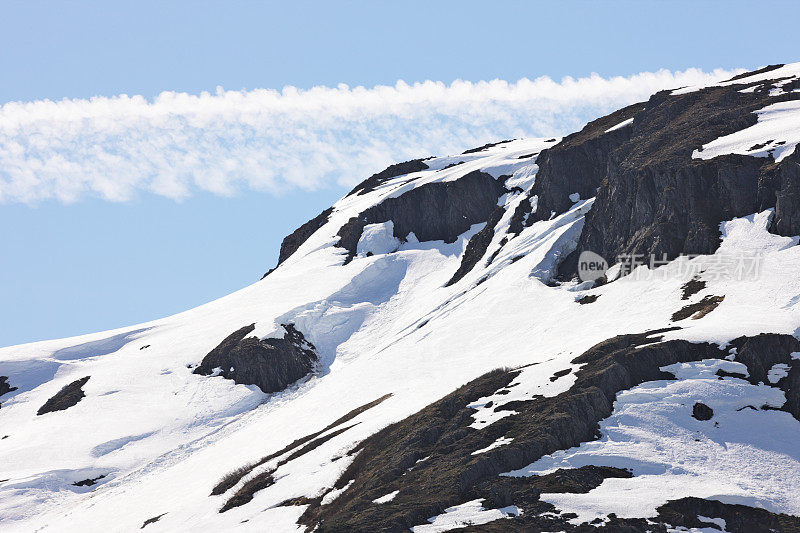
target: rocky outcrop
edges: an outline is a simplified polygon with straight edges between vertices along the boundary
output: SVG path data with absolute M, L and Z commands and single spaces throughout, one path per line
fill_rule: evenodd
M 673 378 L 659 368 L 674 363 L 726 357 L 730 353 L 714 344 L 694 343 L 681 340 L 661 341 L 661 330 L 637 335 L 622 335 L 597 344 L 571 362 L 582 365 L 570 390 L 553 397 L 538 397 L 512 404 L 516 415 L 505 417 L 482 429 L 472 430 L 472 403 L 509 385 L 519 372 L 499 370 L 480 377 L 419 412 L 372 435 L 349 453 L 355 459 L 335 484 L 335 488 L 349 487 L 330 504 L 309 506 L 300 522 L 323 531 L 403 531 L 441 513 L 448 507 L 483 497 L 491 508 L 514 504 L 524 510 L 520 519 L 503 520 L 499 526 L 511 531 L 524 531 L 541 521 L 553 520 L 543 530 L 585 531 L 593 527 L 585 523 L 582 530 L 566 522 L 569 516 L 547 517 L 542 514 L 555 509 L 537 499 L 540 492 L 557 488 L 573 493 L 590 490 L 606 477 L 627 475 L 613 470 L 564 471 L 558 479 L 520 478 L 510 481 L 499 474 L 521 468 L 548 454 L 597 438 L 600 421 L 610 415 L 617 393 L 648 381 Z M 752 368 L 751 379 L 766 381 L 765 373 L 775 361 L 788 361 L 800 343 L 789 335 L 769 335 L 737 339 L 730 344 L 737 349 L 736 360 Z M 512 442 L 475 456 L 471 452 L 484 448 L 502 436 Z M 632 531 L 644 531 L 648 525 L 644 518 L 621 523 Z M 396 489 L 401 492 L 389 503 L 375 506 L 371 501 Z M 800 361 L 794 361 L 788 378 L 800 379 Z
M 770 158 L 735 155 L 725 155 L 706 160 L 692 158 L 692 153 L 713 140 L 746 128 L 758 122 L 755 111 L 778 102 L 800 98 L 800 94 L 792 91 L 770 97 L 770 82 L 750 82 L 743 76 L 740 84 L 705 88 L 685 94 L 657 93 L 646 102 L 628 107 L 590 123 L 580 132 L 567 137 L 554 147 L 542 152 L 537 161 L 540 167 L 533 190 L 538 202 L 530 221 L 548 219 L 567 210 L 572 204 L 569 195 L 577 192 L 581 198 L 598 197 L 587 217 L 576 251 L 569 255 L 559 267 L 560 278 L 575 276 L 579 252 L 589 250 L 599 254 L 613 264 L 619 255 L 628 254 L 673 258 L 681 254 L 709 254 L 719 246 L 719 222 L 776 207 L 773 231 L 783 235 L 800 234 L 800 155 L 794 154 L 777 163 Z M 634 119 L 631 124 L 615 129 L 611 127 L 629 118 Z M 754 90 L 744 93 L 740 90 L 750 87 Z
M 724 530 L 733 533 L 751 533 L 796 532 L 800 531 L 800 517 L 771 512 L 763 509 L 741 505 L 723 503 L 719 501 L 696 498 L 684 498 L 677 500 L 671 501 L 657 509 L 658 513 L 657 519 L 662 524 L 672 526 L 673 532 L 675 527 L 692 528 L 710 528 L 714 525 L 708 518 L 704 519 L 700 517 L 711 517 L 724 520 L 725 524 Z
M 599 518 L 588 524 L 573 525 L 569 520 L 576 517 L 569 513 L 559 513 L 555 507 L 542 501 L 528 507 L 529 512 L 510 520 L 498 520 L 485 524 L 457 529 L 458 533 L 523 533 L 545 531 L 560 531 L 566 533 L 604 532 L 611 533 L 672 533 L 678 531 L 724 531 L 730 533 L 784 533 L 800 531 L 800 517 L 771 512 L 764 509 L 734 504 L 727 504 L 716 500 L 696 498 L 683 498 L 665 503 L 657 509 L 657 516 L 636 518 L 619 518 L 612 513 L 604 520 Z M 487 500 L 484 504 L 496 507 L 494 501 Z M 719 519 L 726 521 L 723 529 L 719 524 Z M 568 492 L 555 490 L 546 492 Z
M 495 234 L 495 228 L 505 212 L 503 207 L 497 206 L 487 221 L 486 225 L 477 233 L 470 238 L 461 259 L 458 269 L 451 278 L 445 285 L 449 286 L 457 282 L 465 276 L 481 259 L 485 254 Z
M 261 340 L 254 336 L 247 337 L 255 328 L 255 323 L 240 329 L 230 335 L 204 357 L 200 365 L 194 369 L 193 373 L 201 375 L 215 374 L 234 381 L 239 384 L 255 385 L 267 393 L 277 392 L 312 372 L 318 359 L 314 346 L 291 324 L 281 324 L 285 331 L 284 338 L 265 339 Z
M 476 153 L 487 150 L 489 148 L 497 146 L 503 144 L 508 143 L 513 141 L 513 139 L 506 140 L 495 142 L 485 144 L 479 147 L 474 148 L 466 150 L 461 155 Z
M 421 241 L 442 240 L 451 244 L 474 224 L 487 221 L 495 210 L 498 198 L 506 192 L 503 182 L 486 173 L 474 171 L 452 181 L 428 183 L 414 188 L 399 196 L 386 199 L 352 218 L 340 228 L 338 245 L 347 251 L 346 264 L 354 257 L 365 225 L 393 221 L 394 237 L 404 241 L 411 232 Z
M 745 379 L 754 385 L 761 383 L 771 383 L 768 377 L 769 370 L 777 364 L 786 364 L 788 375 L 771 385 L 784 390 L 786 402 L 780 409 L 791 414 L 795 419 L 800 420 L 800 360 L 793 358 L 792 353 L 800 352 L 800 341 L 789 335 L 775 335 L 764 334 L 754 337 L 738 339 L 730 344 L 736 349 L 736 361 L 745 364 L 748 370 L 748 375 Z
M 277 265 L 263 275 L 262 279 L 271 273 L 289 257 L 314 233 L 327 223 L 333 211 L 332 207 L 325 210 L 315 217 L 302 225 L 289 235 L 284 238 L 281 244 Z M 393 178 L 414 172 L 418 172 L 429 168 L 424 161 L 429 158 L 421 158 L 391 165 L 382 171 L 371 176 L 362 182 L 345 196 L 362 195 L 372 191 L 383 183 Z M 481 147 L 476 152 L 485 148 Z
M 86 376 L 67 385 L 60 390 L 57 394 L 52 397 L 37 411 L 37 415 L 41 415 L 52 412 L 64 410 L 74 406 L 82 400 L 85 396 L 82 388 L 89 380 L 91 376 Z
M 430 168 L 424 162 L 427 158 L 412 160 L 391 165 L 382 171 L 371 176 L 362 182 L 345 196 L 362 195 L 372 191 L 383 183 L 393 178 L 414 172 L 418 172 Z
M 83 487 L 86 486 L 92 486 L 97 484 L 98 482 L 106 477 L 106 475 L 101 475 L 94 478 L 89 478 L 72 483 L 73 486 Z
M 302 225 L 289 235 L 284 238 L 281 244 L 279 255 L 278 264 L 279 265 L 294 253 L 310 236 L 324 225 L 328 220 L 330 215 L 333 211 L 332 207 L 325 210 L 315 217 Z
M 13 392 L 19 388 L 12 386 L 8 383 L 8 376 L 0 376 L 0 397 L 10 392 Z
M 698 302 L 684 306 L 684 307 L 674 313 L 671 318 L 672 321 L 678 321 L 686 319 L 690 317 L 694 319 L 699 319 L 705 316 L 718 307 L 720 303 L 724 300 L 724 296 L 718 296 L 708 295 Z
M 390 397 L 391 392 L 350 411 L 324 428 L 295 440 L 280 450 L 269 454 L 254 462 L 245 464 L 226 474 L 212 489 L 211 495 L 221 495 L 232 488 L 259 466 L 282 456 L 286 456 L 281 460 L 280 464 L 284 464 L 293 458 L 298 457 L 314 449 L 321 443 L 325 442 L 337 434 L 345 431 L 340 427 L 337 431 L 321 437 L 325 433 L 348 422 L 362 413 L 378 405 Z
M 143 524 L 140 529 L 144 529 L 147 526 L 154 523 L 158 522 L 161 518 L 167 514 L 168 513 L 162 513 L 162 514 L 152 517 L 144 521 Z
M 635 104 L 588 123 L 582 130 L 566 137 L 552 148 L 543 150 L 537 159 L 539 168 L 532 192 L 537 198 L 537 208 L 530 222 L 550 219 L 553 214 L 560 214 L 568 210 L 573 203 L 568 196 L 576 192 L 584 199 L 593 197 L 607 175 L 607 170 L 614 150 L 631 138 L 631 126 L 608 131 L 643 109 L 643 104 Z
M 693 407 L 692 416 L 696 419 L 700 421 L 706 421 L 711 419 L 714 415 L 713 411 L 710 407 L 705 404 L 701 402 L 696 402 Z
M 308 238 L 325 224 L 333 211 L 332 207 L 325 210 L 315 217 L 302 225 L 289 235 L 284 238 L 281 244 L 277 266 L 263 275 L 262 280 L 296 251 Z M 428 165 L 422 162 L 426 159 L 417 159 L 392 165 L 380 172 L 369 177 L 354 188 L 346 196 L 365 194 L 373 190 L 387 180 L 410 173 L 428 169 Z
M 800 235 L 800 154 L 796 149 L 793 154 L 785 158 L 780 164 L 768 163 L 765 167 L 764 173 L 767 179 L 771 180 L 776 189 L 775 216 L 773 223 L 773 229 L 777 234 L 789 236 Z

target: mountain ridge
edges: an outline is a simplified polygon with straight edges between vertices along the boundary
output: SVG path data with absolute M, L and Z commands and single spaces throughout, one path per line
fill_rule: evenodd
M 679 527 L 742 531 L 800 531 L 800 509 L 794 496 L 800 487 L 800 358 L 800 307 L 797 145 L 800 140 L 800 65 L 774 65 L 708 87 L 680 88 L 613 112 L 565 138 L 503 140 L 452 156 L 411 160 L 375 174 L 283 240 L 278 265 L 256 283 L 219 300 L 168 318 L 109 332 L 0 349 L 0 453 L 8 465 L 0 470 L 0 520 L 8 531 L 119 530 L 182 531 L 199 529 L 357 531 L 672 531 Z M 577 280 L 579 253 L 595 251 L 613 266 L 598 283 Z M 85 376 L 78 402 L 38 418 L 35 411 L 66 386 Z M 720 276 L 719 266 L 732 257 L 759 257 L 759 271 L 749 277 Z M 616 263 L 620 254 L 660 257 L 659 265 L 622 275 Z

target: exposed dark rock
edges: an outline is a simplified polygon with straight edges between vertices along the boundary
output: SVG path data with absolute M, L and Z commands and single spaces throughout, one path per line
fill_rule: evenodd
M 728 82 L 740 80 L 753 76 L 776 70 L 784 66 L 784 64 L 776 64 L 770 65 L 755 70 L 742 73 L 734 76 L 727 80 Z
M 748 377 L 741 377 L 752 384 L 769 383 L 768 376 L 769 371 L 775 364 L 782 363 L 789 366 L 788 375 L 773 385 L 783 390 L 787 401 L 780 409 L 789 413 L 796 419 L 800 421 L 800 361 L 791 357 L 792 352 L 800 352 L 800 341 L 789 335 L 773 335 L 763 334 L 758 336 L 734 340 L 731 344 L 736 350 L 735 360 L 746 365 L 748 370 Z
M 248 474 L 254 470 L 258 466 L 263 463 L 257 462 L 259 463 L 249 463 L 241 466 L 225 474 L 214 487 L 209 495 L 214 496 L 223 494 L 232 488 Z
M 468 154 L 480 152 L 492 147 L 511 142 L 515 139 L 509 139 L 501 141 L 492 143 L 488 143 L 479 147 L 466 150 L 461 154 Z
M 193 374 L 209 375 L 220 369 L 218 375 L 233 380 L 238 384 L 255 385 L 267 393 L 277 392 L 283 390 L 292 383 L 307 375 L 313 370 L 318 358 L 314 346 L 291 324 L 281 324 L 285 331 L 283 339 L 261 339 L 246 336 L 255 329 L 255 323 L 240 329 L 230 335 L 204 357 L 200 365 L 193 370 Z
M 607 478 L 630 478 L 634 475 L 629 471 L 613 467 L 589 465 L 573 469 L 559 469 L 549 474 L 538 476 L 532 476 L 527 479 L 529 483 L 535 485 L 539 491 L 549 493 L 586 493 L 598 487 Z
M 330 215 L 334 210 L 330 207 L 302 225 L 289 235 L 284 238 L 281 244 L 278 262 L 278 266 L 295 252 L 310 236 L 324 225 L 328 220 Z M 265 273 L 262 279 L 267 276 L 272 271 Z
M 272 475 L 277 468 L 315 449 L 329 440 L 354 427 L 357 423 L 333 431 L 323 436 L 314 439 L 278 462 L 274 469 L 260 473 L 252 479 L 248 481 L 227 500 L 219 512 L 222 513 L 232 508 L 240 506 L 245 504 L 252 500 L 256 492 L 268 487 L 274 483 L 274 479 Z M 250 470 L 251 471 L 255 468 L 255 464 Z
M 458 161 L 460 162 L 450 163 L 438 171 L 440 171 L 455 167 L 456 166 L 460 166 L 458 165 L 464 164 L 464 161 Z
M 582 305 L 589 304 L 595 302 L 599 297 L 599 295 L 586 295 L 576 300 L 576 302 Z
M 727 371 L 723 369 L 718 369 L 714 374 L 723 378 L 726 377 L 732 377 L 741 379 L 745 379 L 746 377 L 745 373 L 741 372 L 735 372 Z
M 551 382 L 553 382 L 560 378 L 565 376 L 571 373 L 572 369 L 571 368 L 567 368 L 556 372 L 549 378 Z
M 705 297 L 700 301 L 696 303 L 687 305 L 672 315 L 672 321 L 679 321 L 691 317 L 694 319 L 699 319 L 705 316 L 715 309 L 724 300 L 724 296 L 716 296 L 710 295 Z
M 280 503 L 278 506 L 296 506 L 309 505 L 314 503 L 318 501 L 318 499 L 314 499 L 303 496 L 299 496 L 301 497 L 291 498 Z
M 163 513 L 163 514 L 150 518 L 144 521 L 144 522 L 140 529 L 144 529 L 146 526 L 159 521 L 162 517 L 166 515 L 168 513 Z
M 505 208 L 498 206 L 492 214 L 484 228 L 470 239 L 457 271 L 446 285 L 451 285 L 458 281 L 477 264 L 484 255 L 495 234 L 495 227 L 505 213 Z M 509 223 L 508 235 L 502 238 L 499 246 L 492 254 L 487 261 L 487 265 L 491 264 L 510 238 L 513 238 L 533 223 L 534 219 L 529 216 L 532 211 L 531 197 L 529 196 L 519 202 Z M 523 192 L 521 188 L 513 188 L 511 192 Z M 484 282 L 486 278 L 482 278 L 478 283 Z
M 17 390 L 17 387 L 13 387 L 7 382 L 8 378 L 7 376 L 0 376 L 0 396 L 12 391 Z
M 486 265 L 488 266 L 492 264 L 502 249 L 509 240 L 507 236 L 504 236 L 499 243 L 498 247 L 491 255 L 487 260 Z
M 37 411 L 37 415 L 42 415 L 51 412 L 65 410 L 77 404 L 85 395 L 82 388 L 89 380 L 91 376 L 87 376 L 69 384 L 64 387 L 55 395 L 46 401 L 44 405 Z
M 709 522 L 700 520 L 699 516 L 719 518 L 725 520 L 725 530 L 732 533 L 800 532 L 800 517 L 770 512 L 764 509 L 741 505 L 727 504 L 718 501 L 695 498 L 683 498 L 678 500 L 671 501 L 657 509 L 659 513 L 658 518 L 662 523 L 689 528 L 713 527 Z
M 356 423 L 351 425 L 343 427 L 310 441 L 299 449 L 294 451 L 277 464 L 282 465 L 307 453 L 315 449 L 329 440 L 350 429 L 359 423 Z
M 658 515 L 654 517 L 621 519 L 612 513 L 608 517 L 608 521 L 597 519 L 588 524 L 573 525 L 568 520 L 576 516 L 569 513 L 561 513 L 552 505 L 538 501 L 523 505 L 523 515 L 510 519 L 502 519 L 478 526 L 470 526 L 452 530 L 461 533 L 493 533 L 559 531 L 567 533 L 586 533 L 599 531 L 610 533 L 663 533 L 694 530 L 723 530 L 717 524 L 709 521 L 708 517 L 725 519 L 725 531 L 732 533 L 759 533 L 800 532 L 800 518 L 784 514 L 774 513 L 763 509 L 696 498 L 683 498 L 668 502 L 657 509 Z M 516 494 L 529 502 L 529 493 L 520 492 Z
M 555 509 L 548 504 L 541 505 L 538 501 L 540 493 L 587 493 L 600 485 L 607 478 L 629 478 L 633 475 L 628 471 L 612 467 L 588 465 L 579 468 L 569 469 L 559 469 L 547 475 L 524 477 L 502 477 L 480 483 L 473 488 L 470 495 L 484 499 L 482 505 L 486 508 L 501 508 L 513 505 L 518 505 L 524 509 L 524 515 L 529 513 L 538 514 L 535 508 L 540 507 L 538 512 L 551 511 Z
M 274 484 L 275 480 L 273 476 L 274 470 L 269 470 L 260 473 L 249 480 L 230 498 L 223 505 L 219 512 L 222 513 L 250 502 L 253 498 L 255 493 L 268 487 Z
M 304 451 L 301 454 L 293 453 L 293 457 L 297 457 L 316 447 L 321 443 L 318 438 L 322 434 L 342 424 L 351 420 L 360 414 L 390 398 L 392 394 L 387 394 L 375 400 L 350 411 L 324 428 L 294 441 L 282 449 L 266 456 L 257 461 L 238 468 L 224 476 L 212 490 L 211 495 L 218 495 L 222 494 L 234 486 L 246 475 L 253 471 L 256 467 L 260 466 L 273 459 L 274 459 L 310 442 L 316 442 L 311 449 L 304 447 Z
M 767 165 L 765 174 L 770 178 L 777 189 L 775 207 L 775 215 L 772 230 L 781 235 L 791 236 L 800 234 L 800 154 L 796 151 L 787 157 L 779 164 L 772 163 Z
M 391 165 L 382 171 L 371 176 L 362 182 L 349 192 L 346 196 L 357 195 L 362 195 L 372 191 L 383 183 L 393 178 L 414 172 L 418 172 L 430 168 L 424 162 L 427 158 L 412 160 Z
M 710 254 L 719 246 L 719 222 L 776 207 L 772 230 L 782 235 L 800 234 L 800 158 L 796 152 L 778 164 L 770 158 L 735 155 L 725 155 L 706 160 L 692 158 L 692 153 L 713 140 L 757 123 L 756 111 L 773 103 L 800 98 L 798 92 L 773 96 L 758 82 L 748 83 L 744 76 L 741 84 L 724 87 L 709 87 L 685 94 L 658 93 L 642 104 L 637 104 L 595 122 L 538 156 L 540 168 L 533 191 L 539 195 L 539 207 L 535 215 L 537 219 L 545 219 L 570 207 L 567 194 L 578 191 L 583 198 L 598 196 L 589 213 L 576 249 L 559 266 L 561 279 L 575 276 L 579 252 L 587 250 L 597 253 L 613 264 L 620 255 L 639 254 L 643 256 L 672 259 L 681 254 Z M 631 125 L 606 133 L 602 128 L 626 114 L 635 118 Z M 744 94 L 739 90 L 756 84 L 756 90 Z
M 18 389 L 17 387 L 12 387 L 8 382 L 8 376 L 0 376 L 0 397 L 10 392 L 12 392 Z
M 495 210 L 498 198 L 507 191 L 502 182 L 483 172 L 473 171 L 454 181 L 428 183 L 412 189 L 398 197 L 388 198 L 351 219 L 340 228 L 338 235 L 340 239 L 337 245 L 347 250 L 346 264 L 355 256 L 358 243 L 365 225 L 393 221 L 395 237 L 404 241 L 412 231 L 419 241 L 442 240 L 451 244 L 474 224 L 487 221 Z
M 477 233 L 470 238 L 463 254 L 458 268 L 451 278 L 444 286 L 450 286 L 462 279 L 480 260 L 484 255 L 495 234 L 495 228 L 505 212 L 503 207 L 497 206 L 489 218 L 485 226 Z
M 106 475 L 101 475 L 94 478 L 89 478 L 79 481 L 72 483 L 72 485 L 81 487 L 84 486 L 92 486 L 96 484 L 100 480 L 106 477 Z
M 705 421 L 710 420 L 713 416 L 713 410 L 708 406 L 700 402 L 696 402 L 693 407 L 692 416 L 696 419 L 701 421 Z
M 682 300 L 688 300 L 690 297 L 704 289 L 706 286 L 706 282 L 699 279 L 696 275 L 694 278 L 686 283 L 681 287 L 682 291 Z
M 725 357 L 729 353 L 715 345 L 676 340 L 660 342 L 659 331 L 637 335 L 622 335 L 600 343 L 572 361 L 583 366 L 576 372 L 576 381 L 569 390 L 554 397 L 537 397 L 530 401 L 514 403 L 517 414 L 505 417 L 479 431 L 468 427 L 473 421 L 471 403 L 509 385 L 519 371 L 495 371 L 477 379 L 415 414 L 372 435 L 351 452 L 356 457 L 335 485 L 336 489 L 353 482 L 338 498 L 326 506 L 310 505 L 300 521 L 307 525 L 317 525 L 320 531 L 398 531 L 405 530 L 443 512 L 445 508 L 478 498 L 486 498 L 491 507 L 514 504 L 524 509 L 523 517 L 498 522 L 498 527 L 513 531 L 536 531 L 543 512 L 555 510 L 552 506 L 539 501 L 535 480 L 527 488 L 522 480 L 511 489 L 500 473 L 521 468 L 547 454 L 593 440 L 598 436 L 599 421 L 609 416 L 617 393 L 648 381 L 673 378 L 659 368 L 673 363 Z M 791 359 L 790 353 L 798 349 L 798 341 L 789 335 L 760 335 L 736 340 L 730 344 L 737 348 L 737 360 L 747 365 L 759 357 L 765 360 L 761 363 L 768 371 L 774 361 Z M 604 527 L 609 531 L 645 531 L 649 524 L 643 519 L 622 520 L 613 517 Z M 501 436 L 513 439 L 511 443 L 475 456 L 470 453 L 488 446 Z M 374 499 L 399 488 L 401 493 L 391 502 L 378 506 L 370 504 Z M 556 528 L 541 527 L 546 530 L 586 531 L 594 527 L 561 526 L 555 521 Z M 592 483 L 577 482 L 570 490 L 591 487 Z M 481 525 L 481 531 L 502 531 Z M 753 376 L 759 376 L 760 370 L 754 367 Z M 422 457 L 429 457 L 426 461 L 415 465 Z M 662 526 L 652 531 L 667 531 Z
M 531 197 L 529 196 L 522 200 L 516 207 L 509 224 L 509 234 L 513 234 L 515 236 L 521 233 L 524 228 L 530 226 L 535 221 L 533 217 L 529 216 L 532 214 L 532 208 Z
M 774 140 L 774 139 L 761 143 L 757 143 L 747 150 L 749 151 L 753 151 L 758 150 L 765 147 L 775 141 Z
M 607 130 L 630 118 L 643 109 L 644 104 L 634 104 L 589 123 L 579 132 L 570 135 L 554 146 L 541 152 L 537 160 L 539 170 L 531 194 L 539 197 L 536 211 L 533 215 L 533 220 L 549 220 L 553 213 L 560 214 L 568 210 L 572 205 L 569 195 L 577 192 L 582 199 L 596 196 L 596 191 L 606 177 L 606 173 L 613 151 L 631 137 L 632 126 L 625 127 L 606 133 Z

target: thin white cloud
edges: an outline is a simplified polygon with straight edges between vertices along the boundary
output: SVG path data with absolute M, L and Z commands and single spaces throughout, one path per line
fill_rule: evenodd
M 350 186 L 392 162 L 430 155 L 443 155 L 504 138 L 566 134 L 579 128 L 587 121 L 624 105 L 643 100 L 658 90 L 713 82 L 741 72 L 720 70 L 709 72 L 692 69 L 681 72 L 660 71 L 623 77 L 566 78 L 559 83 L 545 77 L 534 80 L 445 83 L 429 81 L 409 85 L 401 81 L 394 86 L 317 88 L 304 91 L 290 86 L 282 90 L 224 91 L 194 95 L 166 91 L 153 100 L 127 95 L 56 101 L 12 102 L 0 106 L 0 202 L 35 202 L 52 199 L 68 203 L 88 196 L 123 202 L 143 191 L 181 200 L 199 190 L 227 196 L 246 189 L 276 193 L 292 188 L 311 190 L 335 183 Z

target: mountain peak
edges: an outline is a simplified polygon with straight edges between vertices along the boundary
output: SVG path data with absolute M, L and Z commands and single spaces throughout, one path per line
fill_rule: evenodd
M 97 530 L 99 524 L 156 530 L 385 531 L 633 531 L 720 528 L 730 531 L 799 530 L 800 428 L 800 307 L 800 238 L 800 64 L 773 65 L 711 85 L 666 91 L 602 117 L 567 137 L 505 140 L 453 155 L 407 161 L 378 172 L 283 240 L 278 265 L 250 287 L 183 313 L 128 328 L 0 349 L 0 452 L 5 459 L 0 488 L 4 528 L 42 531 Z

